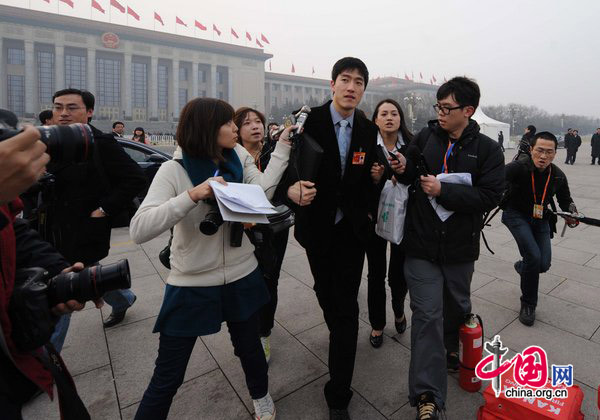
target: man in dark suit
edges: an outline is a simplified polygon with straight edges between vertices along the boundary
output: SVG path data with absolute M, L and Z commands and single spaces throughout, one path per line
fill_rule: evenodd
M 355 359 L 359 311 L 357 299 L 365 253 L 365 242 L 369 235 L 369 226 L 374 215 L 369 214 L 370 203 L 376 199 L 375 186 L 370 171 L 375 158 L 377 127 L 356 109 L 362 97 L 368 81 L 368 71 L 364 63 L 357 58 L 347 57 L 338 61 L 333 67 L 331 85 L 333 100 L 319 107 L 313 108 L 304 126 L 304 133 L 313 138 L 323 149 L 323 156 L 314 182 L 298 181 L 288 188 L 288 198 L 295 204 L 296 216 L 295 237 L 306 250 L 312 274 L 315 282 L 314 288 L 330 333 L 329 359 L 330 379 L 325 386 L 324 391 L 332 419 L 349 419 L 347 407 L 352 396 L 351 385 Z M 286 184 L 291 184 L 294 171 L 289 169 Z

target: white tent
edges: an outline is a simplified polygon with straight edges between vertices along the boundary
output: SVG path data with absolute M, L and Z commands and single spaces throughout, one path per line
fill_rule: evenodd
M 482 110 L 480 106 L 472 117 L 480 126 L 480 132 L 485 135 L 496 141 L 498 140 L 498 135 L 501 130 L 503 132 L 504 140 L 504 148 L 510 148 L 515 146 L 510 143 L 510 124 L 502 122 L 495 120 L 488 116 L 487 117 Z

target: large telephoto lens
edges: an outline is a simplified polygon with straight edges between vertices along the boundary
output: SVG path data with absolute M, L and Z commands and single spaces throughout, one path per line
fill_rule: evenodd
M 223 223 L 223 219 L 217 206 L 218 205 L 213 205 L 208 212 L 205 217 L 201 222 L 199 228 L 202 233 L 209 236 L 215 234 Z
M 45 143 L 47 147 L 47 152 L 54 162 L 71 163 L 83 162 L 89 159 L 92 153 L 93 140 L 93 134 L 90 126 L 86 124 L 77 123 L 72 125 L 62 126 L 57 125 L 36 127 L 40 131 L 41 141 Z
M 51 306 L 73 299 L 83 303 L 101 298 L 106 292 L 118 289 L 126 289 L 131 287 L 131 280 L 128 260 L 124 259 L 112 264 L 88 267 L 79 272 L 62 273 L 49 280 L 48 285 L 48 298 Z

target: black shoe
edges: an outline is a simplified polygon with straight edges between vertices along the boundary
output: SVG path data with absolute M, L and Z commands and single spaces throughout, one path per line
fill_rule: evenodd
M 401 334 L 406 331 L 407 325 L 407 320 L 405 315 L 403 314 L 399 322 L 397 317 L 395 320 L 395 325 L 396 331 L 400 334 Z
M 430 392 L 426 392 L 419 397 L 417 408 L 417 413 L 416 420 L 439 420 L 439 410 L 434 400 L 433 396 Z
M 372 333 L 374 331 L 373 329 L 371 333 L 369 339 L 369 340 L 373 348 L 380 348 L 383 343 L 383 332 L 382 334 L 378 336 L 374 336 Z
M 446 354 L 447 362 L 447 370 L 451 372 L 457 372 L 459 369 L 460 363 L 458 353 L 454 352 L 450 352 Z
M 519 315 L 519 319 L 521 323 L 527 326 L 531 326 L 534 324 L 535 318 L 535 306 L 534 306 L 524 303 L 521 304 L 521 309 Z
M 330 420 L 350 420 L 350 417 L 347 409 L 334 409 L 330 408 L 329 411 L 330 416 Z
M 130 306 L 128 306 L 125 310 L 118 312 L 111 312 L 111 313 L 105 322 L 103 322 L 103 327 L 108 328 L 114 326 L 122 322 L 128 309 L 134 304 L 138 297 L 134 296 L 134 299 Z
M 521 274 L 522 262 L 522 260 L 521 260 L 514 262 L 514 267 L 515 271 L 519 274 Z

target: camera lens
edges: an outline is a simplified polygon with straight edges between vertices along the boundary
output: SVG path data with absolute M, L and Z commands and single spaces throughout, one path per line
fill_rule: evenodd
M 223 220 L 220 213 L 219 208 L 213 205 L 206 215 L 204 220 L 200 224 L 200 231 L 204 234 L 209 236 L 215 234 L 223 223 Z
M 128 261 L 125 259 L 112 264 L 88 267 L 79 272 L 73 272 L 60 274 L 51 279 L 48 283 L 48 297 L 51 306 L 73 299 L 83 303 L 89 300 L 95 300 L 102 297 L 106 292 L 118 289 L 125 289 L 131 287 L 131 282 L 130 271 Z
M 92 155 L 93 135 L 90 125 L 78 123 L 65 126 L 47 126 L 35 127 L 40 131 L 41 141 L 45 143 L 47 147 L 47 153 L 51 156 L 52 160 L 57 162 L 72 163 L 85 161 Z

